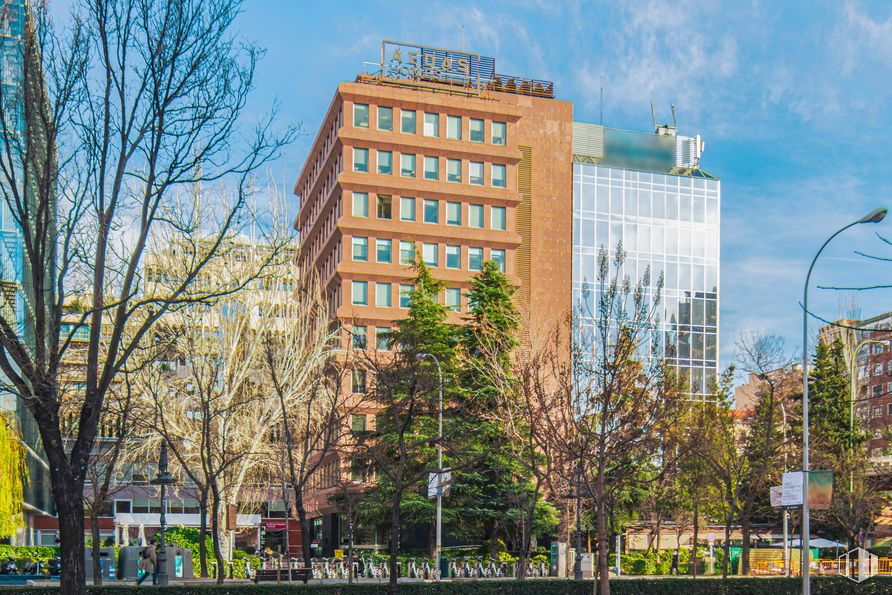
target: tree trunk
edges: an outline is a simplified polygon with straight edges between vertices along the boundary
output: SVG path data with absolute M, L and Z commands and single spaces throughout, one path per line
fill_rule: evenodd
M 303 562 L 306 568 L 312 568 L 310 544 L 311 540 L 310 538 L 312 529 L 310 523 L 303 499 L 303 489 L 294 483 L 295 505 L 301 531 L 301 538 Z
M 93 580 L 93 584 L 97 585 L 101 585 L 103 581 L 100 565 L 100 536 L 98 518 L 99 503 L 94 501 L 90 509 L 91 530 L 92 542 L 91 550 L 92 554 Z
M 60 594 L 65 595 L 86 595 L 85 568 L 84 525 L 83 491 L 82 486 L 74 482 L 70 483 L 54 478 L 53 485 L 53 495 L 58 514 L 60 531 L 61 559 Z
M 521 534 L 521 549 L 518 561 L 518 579 L 525 579 L 526 575 L 527 559 L 531 545 L 532 533 L 531 528 L 533 524 L 535 516 L 535 508 L 537 501 L 541 482 L 537 482 L 531 501 L 526 507 Z
M 699 525 L 699 499 L 695 498 L 694 504 L 693 527 L 693 540 L 692 547 L 691 566 L 692 576 L 696 579 L 697 573 L 697 549 Z
M 730 547 L 731 519 L 730 513 L 725 518 L 725 531 L 723 547 L 723 551 L 722 578 L 726 579 L 728 576 L 730 564 Z
M 744 515 L 744 518 L 740 519 L 741 521 L 742 546 L 740 564 L 740 570 L 739 574 L 743 576 L 749 575 L 750 536 L 751 534 L 751 523 L 749 515 Z
M 200 578 L 208 578 L 207 551 L 206 539 L 208 528 L 207 524 L 208 508 L 208 491 L 206 487 L 200 492 L 199 509 L 200 516 L 199 523 L 199 550 Z
M 596 505 L 598 556 L 598 581 L 599 593 L 602 595 L 610 595 L 609 573 L 607 522 L 604 498 L 604 481 L 603 474 L 599 473 L 596 483 Z
M 212 506 L 211 525 L 212 541 L 214 553 L 217 565 L 217 572 L 216 583 L 223 584 L 225 577 L 225 572 L 223 555 L 220 543 L 220 529 L 219 525 L 220 505 L 220 497 L 219 490 L 212 488 L 213 496 Z
M 400 513 L 401 497 L 401 490 L 397 489 L 394 494 L 391 512 L 391 532 L 389 554 L 389 566 L 390 572 L 388 593 L 391 595 L 396 595 L 397 591 L 397 582 L 399 577 L 398 564 L 398 556 L 400 537 L 400 527 L 401 517 Z

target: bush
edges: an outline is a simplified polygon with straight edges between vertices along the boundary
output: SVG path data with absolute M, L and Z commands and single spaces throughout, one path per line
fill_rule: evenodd
M 801 592 L 801 581 L 796 578 L 737 578 L 724 581 L 717 579 L 665 578 L 661 579 L 627 579 L 611 581 L 611 592 L 615 595 L 650 595 L 657 593 L 664 595 L 795 595 Z M 529 579 L 524 581 L 510 580 L 488 581 L 461 581 L 442 583 L 401 583 L 398 591 L 403 595 L 589 595 L 592 591 L 592 581 L 552 580 Z M 150 588 L 151 593 L 157 595 L 386 595 L 387 584 L 325 585 L 257 585 L 233 583 L 221 586 L 203 584 Z M 892 578 L 877 577 L 859 585 L 844 578 L 815 578 L 812 583 L 814 595 L 878 595 L 892 592 Z M 47 587 L 27 588 L 20 587 L 6 588 L 0 587 L 0 593 L 24 593 L 28 595 L 58 595 L 58 588 Z M 89 595 L 133 595 L 133 588 L 129 586 L 88 587 Z

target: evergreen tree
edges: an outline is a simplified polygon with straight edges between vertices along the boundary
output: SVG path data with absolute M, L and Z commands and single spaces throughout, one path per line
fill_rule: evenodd
M 828 464 L 850 452 L 852 445 L 864 442 L 864 437 L 858 428 L 857 423 L 850 430 L 850 391 L 842 341 L 837 339 L 831 345 L 822 341 L 818 343 L 813 365 L 809 373 L 810 438 L 816 461 Z

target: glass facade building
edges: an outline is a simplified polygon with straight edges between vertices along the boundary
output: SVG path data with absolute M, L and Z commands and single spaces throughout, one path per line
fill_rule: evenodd
M 611 130 L 598 127 L 605 142 L 588 143 L 589 154 L 575 154 L 573 176 L 573 299 L 579 325 L 594 325 L 597 308 L 585 308 L 583 300 L 595 299 L 599 249 L 606 248 L 612 262 L 617 245 L 621 242 L 627 256 L 621 273 L 634 283 L 642 280 L 649 266 L 651 290 L 655 290 L 661 275 L 664 281 L 659 313 L 659 348 L 688 379 L 692 398 L 708 398 L 712 394 L 718 366 L 719 308 L 719 249 L 720 181 L 699 169 L 699 138 L 668 136 L 658 142 L 675 150 L 662 152 L 652 150 L 655 135 L 620 131 L 610 142 Z M 574 140 L 574 151 L 587 148 Z M 592 146 L 601 151 L 599 155 L 590 155 Z M 616 153 L 613 157 L 606 153 L 613 147 Z

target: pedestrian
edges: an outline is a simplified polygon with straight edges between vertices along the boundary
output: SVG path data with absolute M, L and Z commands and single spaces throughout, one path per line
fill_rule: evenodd
M 140 554 L 141 558 L 138 565 L 139 570 L 143 570 L 143 573 L 136 582 L 136 586 L 140 586 L 145 579 L 151 574 L 152 578 L 152 584 L 157 585 L 157 558 L 153 547 L 149 547 L 141 550 Z
M 246 557 L 244 560 L 244 570 L 245 578 L 250 580 L 252 577 L 251 573 L 252 571 L 250 560 Z
M 672 557 L 670 571 L 670 575 L 674 574 L 677 575 L 679 574 L 679 554 L 677 548 Z

